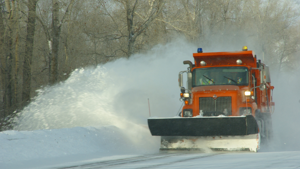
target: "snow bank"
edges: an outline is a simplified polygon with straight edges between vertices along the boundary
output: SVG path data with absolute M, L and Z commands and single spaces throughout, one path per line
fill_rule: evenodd
M 129 133 L 121 129 L 114 126 L 105 126 L 100 128 L 94 127 L 80 127 L 59 129 L 47 130 L 23 131 L 8 131 L 0 132 L 0 147 L 1 151 L 0 156 L 0 168 L 31 168 L 35 167 L 37 168 L 54 165 L 61 163 L 73 162 L 77 160 L 81 160 L 111 156 L 116 155 L 141 154 L 158 153 L 159 139 L 156 137 L 152 137 L 147 129 L 143 127 L 137 128 L 137 126 L 132 127 L 138 134 Z

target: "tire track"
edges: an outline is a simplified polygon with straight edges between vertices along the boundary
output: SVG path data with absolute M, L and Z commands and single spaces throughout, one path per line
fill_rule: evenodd
M 191 158 L 189 157 L 184 158 L 185 155 L 190 155 L 197 154 L 194 152 L 178 152 L 176 153 L 161 153 L 149 155 L 145 155 L 136 157 L 127 158 L 112 160 L 103 161 L 84 164 L 77 165 L 66 167 L 58 168 L 61 169 L 83 169 L 114 168 L 126 168 L 126 166 L 129 168 L 143 168 L 141 169 L 156 168 L 162 166 L 164 166 L 176 163 L 184 162 L 190 160 L 214 156 L 219 154 L 210 154 L 198 153 L 199 155 L 196 156 Z M 161 161 L 159 160 L 164 160 L 164 161 L 158 164 L 151 165 L 147 165 L 144 163 L 152 161 L 151 163 L 155 162 L 156 161 Z M 182 160 L 176 160 L 179 158 L 175 158 L 173 157 L 178 157 L 182 155 L 182 159 L 180 158 Z M 137 164 L 144 165 L 144 166 L 135 167 L 131 165 L 139 165 Z M 168 162 L 163 162 L 166 161 Z
M 196 157 L 179 160 L 173 162 L 169 162 L 160 164 L 153 165 L 139 168 L 140 169 L 146 169 L 155 168 L 163 166 L 171 165 L 177 163 L 186 162 L 186 161 L 198 159 L 210 157 L 215 156 L 220 154 L 209 154 L 211 155 L 202 156 L 198 156 Z

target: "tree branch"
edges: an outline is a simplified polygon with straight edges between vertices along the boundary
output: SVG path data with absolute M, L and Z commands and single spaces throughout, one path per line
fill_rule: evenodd
M 163 0 L 159 0 L 158 10 L 154 13 L 152 13 L 140 27 L 135 30 L 136 33 L 135 34 L 133 38 L 137 38 L 148 26 L 157 16 L 162 10 L 165 3 Z
M 58 24 L 58 28 L 60 28 L 62 24 L 65 20 L 66 15 L 68 15 L 70 7 L 72 7 L 72 5 L 74 2 L 74 0 L 71 0 L 71 1 L 68 6 L 65 13 L 64 14 L 64 15 L 61 20 L 59 26 Z

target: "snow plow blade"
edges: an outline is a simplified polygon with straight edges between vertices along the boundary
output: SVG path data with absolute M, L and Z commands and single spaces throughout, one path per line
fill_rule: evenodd
M 150 131 L 153 136 L 161 136 L 161 150 L 180 149 L 200 149 L 205 147 L 210 148 L 214 150 L 247 150 L 256 152 L 259 148 L 260 144 L 260 140 L 258 127 L 257 123 L 255 119 L 251 114 L 247 116 L 233 116 L 217 117 L 211 116 L 207 117 L 181 118 L 148 118 L 148 124 Z
M 152 135 L 155 136 L 228 136 L 245 135 L 254 134 L 258 133 L 258 126 L 255 119 L 251 114 L 247 116 L 215 117 L 187 118 L 148 118 L 148 125 Z

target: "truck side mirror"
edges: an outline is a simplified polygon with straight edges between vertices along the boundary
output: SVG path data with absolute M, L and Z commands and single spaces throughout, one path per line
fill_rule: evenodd
M 192 88 L 192 73 L 190 72 L 187 73 L 187 78 L 188 86 L 187 87 L 190 92 Z
M 183 85 L 183 75 L 184 74 L 180 73 L 178 78 L 179 86 L 180 87 L 184 86 Z
M 261 89 L 259 90 L 265 90 L 266 87 L 265 84 L 260 84 L 259 88 Z

